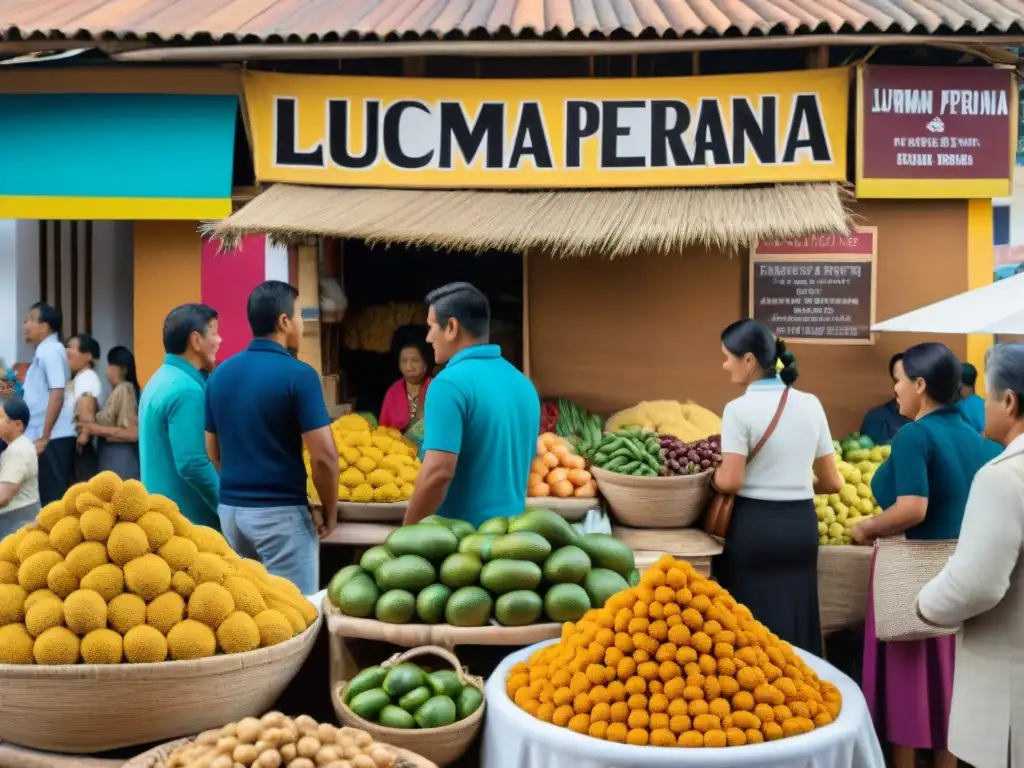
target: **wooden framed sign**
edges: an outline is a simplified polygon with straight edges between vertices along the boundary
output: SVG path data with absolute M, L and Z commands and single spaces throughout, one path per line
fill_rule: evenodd
M 788 343 L 848 344 L 874 344 L 874 337 L 870 329 L 875 320 L 877 272 L 877 227 L 859 227 L 849 235 L 817 235 L 788 241 L 756 244 L 751 250 L 749 281 L 749 315 L 763 322 Z

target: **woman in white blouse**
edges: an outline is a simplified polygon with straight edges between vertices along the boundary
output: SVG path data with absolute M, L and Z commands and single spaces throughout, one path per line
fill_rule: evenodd
M 987 360 L 987 395 L 985 405 L 985 436 L 1005 446 L 1005 451 L 978 471 L 973 479 L 955 552 L 939 575 L 924 586 L 918 597 L 918 612 L 924 621 L 943 627 L 962 627 L 958 633 L 948 741 L 949 751 L 975 768 L 1021 768 L 1024 764 L 1024 585 L 1020 554 L 1024 545 L 1024 343 L 993 346 Z
M 722 555 L 714 563 L 714 574 L 720 583 L 774 633 L 793 645 L 820 656 L 822 651 L 817 589 L 818 526 L 813 500 L 814 494 L 839 492 L 843 482 L 836 465 L 831 435 L 824 411 L 817 397 L 791 388 L 798 375 L 795 358 L 762 322 L 746 318 L 727 327 L 721 337 L 725 368 L 732 383 L 745 387 L 745 394 L 727 404 L 724 410 L 721 447 L 723 459 L 713 478 L 717 489 L 737 496 Z M 779 412 L 778 424 L 755 457 L 747 462 L 750 454 Z M 777 363 L 784 364 L 776 375 Z
M 91 420 L 98 409 L 102 390 L 102 382 L 95 370 L 95 365 L 100 356 L 100 348 L 98 343 L 90 334 L 80 333 L 69 338 L 66 345 L 68 365 L 74 377 L 65 391 L 65 407 L 69 409 L 73 416 L 77 435 L 77 449 L 74 459 L 72 478 L 74 482 L 86 482 L 98 472 L 97 457 L 92 442 L 80 426 L 83 421 Z

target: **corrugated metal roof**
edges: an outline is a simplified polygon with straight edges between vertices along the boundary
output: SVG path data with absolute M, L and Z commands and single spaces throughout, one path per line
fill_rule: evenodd
M 1021 30 L 1024 23 L 1024 0 L 5 0 L 0 9 L 0 35 L 6 38 L 144 39 L 169 41 L 292 42 L 375 39 L 541 35 L 597 37 L 628 36 L 703 36 L 845 32 L 998 33 Z

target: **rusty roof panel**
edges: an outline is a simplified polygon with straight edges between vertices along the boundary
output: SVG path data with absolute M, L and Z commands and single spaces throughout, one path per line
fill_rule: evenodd
M 137 39 L 172 41 L 274 42 L 447 37 L 524 34 L 599 37 L 616 35 L 647 36 L 790 34 L 837 31 L 998 33 L 1020 28 L 1024 21 L 1024 0 L 6 0 L 0 10 L 0 38 Z

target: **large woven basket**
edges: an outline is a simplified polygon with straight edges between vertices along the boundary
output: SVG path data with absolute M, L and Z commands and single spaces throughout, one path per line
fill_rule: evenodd
M 375 740 L 407 749 L 421 755 L 443 767 L 451 764 L 464 755 L 480 731 L 486 706 L 484 701 L 476 711 L 466 719 L 445 727 L 426 729 L 398 729 L 385 727 L 358 717 L 344 702 L 344 692 L 348 682 L 332 685 L 332 700 L 339 720 L 342 724 L 367 731 Z M 381 665 L 385 667 L 391 667 L 421 656 L 435 656 L 448 662 L 458 674 L 463 685 L 471 685 L 479 689 L 482 695 L 485 691 L 483 679 L 467 674 L 458 659 L 447 650 L 438 646 L 425 646 L 394 655 Z
M 220 655 L 198 660 L 139 664 L 44 666 L 0 664 L 0 739 L 35 749 L 72 754 L 87 754 L 164 741 L 193 734 L 250 716 L 259 716 L 268 711 L 300 669 L 311 650 L 322 624 L 322 615 L 300 635 L 275 646 L 240 654 Z
M 159 746 L 140 754 L 123 764 L 120 768 L 166 768 L 168 760 L 175 750 L 192 742 L 192 738 L 186 738 L 173 741 Z M 398 759 L 397 768 L 439 768 L 436 764 L 407 750 L 392 746 L 390 747 Z
M 956 540 L 907 540 L 901 537 L 893 537 L 876 540 L 872 592 L 876 637 L 883 642 L 910 641 L 942 637 L 954 634 L 958 628 L 944 628 L 925 623 L 918 615 L 916 607 L 917 596 L 924 585 L 939 573 L 955 550 Z
M 597 482 L 598 490 L 605 499 L 614 517 L 625 525 L 643 528 L 683 528 L 692 526 L 701 518 L 712 492 L 710 481 L 713 470 L 694 475 L 647 478 L 620 474 L 594 467 L 591 471 Z
M 866 609 L 870 596 L 869 589 L 872 551 L 870 547 L 854 545 L 819 546 L 817 564 L 819 608 L 821 629 L 826 636 L 840 630 L 862 627 L 866 617 Z

